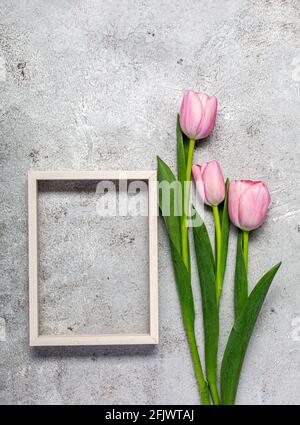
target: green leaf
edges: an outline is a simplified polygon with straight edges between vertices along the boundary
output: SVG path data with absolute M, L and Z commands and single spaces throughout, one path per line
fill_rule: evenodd
M 184 324 L 187 331 L 194 331 L 194 326 L 195 316 L 193 296 L 191 282 L 191 274 L 187 269 L 180 255 L 171 240 L 170 241 L 172 258 L 177 288 L 181 309 Z
M 225 199 L 223 204 L 223 208 L 221 211 L 221 257 L 220 270 L 222 281 L 223 283 L 226 267 L 227 255 L 228 249 L 229 229 L 230 225 L 228 211 L 228 194 L 229 184 L 229 180 L 227 177 L 226 182 L 226 194 Z
M 235 320 L 236 321 L 240 314 L 248 297 L 248 288 L 247 273 L 245 265 L 243 249 L 243 231 L 239 230 L 237 241 L 236 265 L 235 272 L 235 281 L 234 298 Z
M 251 293 L 244 305 L 243 309 L 233 327 L 229 337 L 222 361 L 221 372 L 221 390 L 222 404 L 229 405 L 234 404 L 242 366 L 245 354 L 259 313 L 270 286 L 275 275 L 281 264 L 281 262 L 269 270 L 259 281 Z
M 187 150 L 189 145 L 189 141 L 186 137 L 182 132 L 180 125 L 179 118 L 179 114 L 177 114 L 177 124 L 176 128 L 177 140 L 177 166 L 178 180 L 181 185 L 181 203 L 182 213 L 183 213 L 185 207 L 184 203 L 185 195 L 185 190 L 186 168 L 187 152 L 185 150 L 187 145 Z M 190 253 L 188 252 L 189 266 L 190 270 Z M 183 221 L 183 214 L 182 214 L 180 220 Z M 188 249 L 189 251 L 189 236 L 188 238 Z
M 177 251 L 181 254 L 181 231 L 180 216 L 175 216 L 175 207 L 180 200 L 178 198 L 178 192 L 175 190 L 170 190 L 169 192 L 170 208 L 169 215 L 164 215 L 162 209 L 162 197 L 163 195 L 162 190 L 159 190 L 159 204 L 166 226 L 169 237 Z M 159 183 L 163 182 L 172 183 L 176 183 L 176 179 L 173 173 L 166 163 L 157 156 L 158 164 L 158 179 Z
M 186 161 L 188 157 L 189 145 L 190 140 L 183 132 L 182 134 L 183 138 L 183 142 L 185 155 Z
M 219 318 L 216 294 L 216 290 L 213 252 L 207 230 L 204 223 L 201 226 L 193 228 L 194 240 L 197 264 L 200 281 L 202 304 L 205 344 L 205 362 L 207 379 L 211 390 L 216 389 L 217 369 L 217 356 L 218 348 L 219 326 Z
M 188 156 L 189 144 L 190 140 L 182 131 L 180 125 L 180 117 L 178 113 L 177 115 L 177 128 L 176 126 L 177 134 L 177 142 L 179 140 L 183 147 L 185 163 L 186 163 Z
M 193 220 L 195 223 L 201 223 L 201 225 L 199 226 L 194 226 L 193 229 L 193 234 L 195 239 L 195 234 L 196 232 L 196 236 L 200 234 L 202 237 L 202 242 L 204 239 L 205 245 L 205 252 L 202 253 L 205 257 L 205 261 L 208 263 L 205 265 L 211 269 L 212 267 L 214 279 L 215 279 L 215 261 L 213 252 L 207 229 L 203 220 L 198 213 L 195 208 L 193 204 L 192 206 L 192 210 Z M 198 252 L 196 251 L 196 259 L 198 258 L 197 256 L 201 254 L 198 250 Z M 202 259 L 200 258 L 199 260 L 203 260 L 203 256 Z M 215 287 L 215 283 L 214 281 L 214 285 Z
M 177 202 L 176 195 L 172 189 L 170 195 L 170 216 L 163 216 L 166 226 L 170 242 L 172 259 L 176 282 L 183 319 L 186 330 L 194 330 L 194 323 L 195 317 L 193 296 L 191 282 L 191 275 L 184 263 L 181 256 L 181 237 L 180 216 L 175 216 L 174 209 L 175 202 Z M 170 183 L 176 182 L 176 178 L 168 166 L 158 156 L 158 178 L 159 182 L 166 181 Z M 159 203 L 161 209 L 162 207 L 162 194 L 160 191 L 159 196 Z

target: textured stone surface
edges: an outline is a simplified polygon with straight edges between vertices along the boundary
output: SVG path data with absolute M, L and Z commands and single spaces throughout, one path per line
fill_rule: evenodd
M 281 259 L 283 264 L 262 310 L 245 362 L 237 400 L 241 404 L 300 403 L 300 290 L 299 250 L 300 224 L 299 193 L 299 97 L 300 89 L 299 4 L 298 0 L 233 1 L 213 0 L 78 1 L 56 0 L 49 1 L 1 0 L 0 16 L 0 121 L 1 173 L 0 400 L 2 404 L 147 403 L 198 403 L 198 397 L 192 367 L 183 332 L 166 235 L 161 221 L 159 228 L 160 343 L 158 347 L 28 349 L 27 219 L 26 174 L 28 169 L 150 169 L 156 167 L 156 153 L 175 167 L 175 115 L 184 87 L 199 89 L 218 96 L 220 105 L 216 128 L 210 140 L 198 145 L 195 158 L 201 161 L 215 158 L 221 161 L 226 175 L 237 178 L 261 178 L 267 180 L 272 194 L 272 205 L 266 224 L 250 238 L 250 279 L 252 285 L 262 272 Z M 232 322 L 233 261 L 235 254 L 235 233 L 230 239 L 230 258 L 222 302 L 221 356 Z M 119 237 L 123 231 L 119 226 L 112 246 L 106 245 L 107 253 L 124 250 L 129 239 Z M 55 193 L 49 200 L 49 220 L 44 236 L 58 230 L 51 208 L 56 209 Z M 103 266 L 99 264 L 90 271 L 91 290 Z M 50 317 L 56 307 L 55 294 L 48 290 Z M 198 319 L 200 313 L 198 283 L 196 278 L 194 283 Z M 78 246 L 67 245 L 69 258 L 78 253 Z M 130 273 L 142 259 L 135 257 L 128 266 Z M 57 243 L 58 257 L 62 257 L 67 246 Z M 136 222 L 131 229 L 138 235 L 142 223 Z M 74 304 L 79 302 L 77 289 L 72 287 Z M 61 197 L 61 204 L 70 202 L 69 194 Z M 53 254 L 45 250 L 45 260 L 53 260 Z M 80 262 L 68 265 L 76 272 Z M 85 242 L 97 244 L 96 236 Z M 209 227 L 211 232 L 211 217 L 207 216 Z M 77 284 L 70 274 L 70 284 Z M 73 227 L 70 239 L 75 239 Z

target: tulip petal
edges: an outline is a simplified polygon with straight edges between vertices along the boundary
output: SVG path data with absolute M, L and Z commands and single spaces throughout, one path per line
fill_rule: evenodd
M 242 189 L 241 181 L 233 180 L 230 183 L 229 187 L 228 198 L 228 210 L 231 222 L 237 227 L 240 227 L 239 218 L 239 199 L 240 193 Z
M 192 173 L 194 181 L 195 181 L 196 189 L 201 199 L 204 203 L 208 203 L 207 202 L 205 195 L 204 185 L 202 175 L 207 165 L 207 163 L 205 163 L 201 165 L 199 164 L 194 164 L 192 167 Z
M 215 206 L 220 204 L 224 200 L 225 196 L 225 185 L 224 178 L 219 162 L 214 160 L 209 162 L 206 167 L 203 173 L 202 177 L 204 184 L 205 197 L 209 205 L 213 205 Z
M 211 133 L 215 123 L 217 111 L 217 98 L 214 96 L 210 97 L 204 94 L 198 94 L 201 100 L 203 109 L 203 114 L 201 122 L 198 126 L 197 131 L 197 139 L 200 138 L 198 139 L 206 138 Z
M 197 93 L 198 96 L 201 102 L 204 113 L 205 113 L 205 110 L 209 96 L 207 94 L 203 93 Z
M 258 181 L 252 183 L 251 187 L 250 185 L 247 190 L 243 192 L 240 198 L 239 213 L 239 222 L 243 229 L 250 231 L 255 229 L 261 226 L 265 219 L 268 207 L 270 203 L 270 195 L 266 186 L 263 182 Z
M 196 139 L 197 133 L 197 129 L 202 119 L 203 114 L 203 110 L 201 102 L 196 92 L 188 90 L 184 94 L 183 99 L 180 110 L 180 125 L 183 132 L 190 138 Z

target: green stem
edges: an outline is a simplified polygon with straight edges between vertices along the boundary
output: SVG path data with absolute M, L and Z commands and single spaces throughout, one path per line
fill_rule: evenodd
M 216 284 L 216 295 L 217 305 L 219 305 L 220 296 L 221 296 L 222 287 L 221 264 L 221 228 L 219 210 L 218 206 L 212 206 L 215 224 L 216 250 L 215 256 L 216 260 L 216 276 L 215 280 Z M 217 386 L 217 382 L 209 382 L 209 386 L 214 405 L 220 405 L 219 400 Z
M 243 230 L 243 249 L 245 265 L 246 270 L 246 274 L 248 274 L 248 246 L 249 236 L 249 232 L 245 230 Z
M 186 168 L 185 183 L 184 181 L 185 186 L 185 190 L 183 191 L 186 197 L 183 204 L 182 218 L 181 225 L 182 247 L 182 258 L 188 270 L 189 268 L 189 264 L 188 255 L 189 257 L 188 248 L 188 231 L 187 214 L 189 210 L 190 190 L 190 186 L 191 174 L 193 154 L 195 146 L 195 139 L 190 139 L 189 145 L 187 163 Z
M 216 236 L 216 286 L 217 304 L 219 304 L 219 300 L 221 295 L 222 287 L 221 264 L 221 229 L 219 211 L 218 206 L 212 206 L 213 213 L 215 222 Z
M 194 331 L 187 331 L 187 336 L 189 344 L 192 359 L 198 386 L 201 402 L 202 405 L 210 405 L 210 399 L 209 395 L 208 386 L 204 376 L 200 359 L 197 345 Z
M 213 402 L 214 405 L 219 405 L 220 403 L 218 394 L 217 387 L 216 383 L 212 383 L 214 384 L 209 384 L 209 387 Z

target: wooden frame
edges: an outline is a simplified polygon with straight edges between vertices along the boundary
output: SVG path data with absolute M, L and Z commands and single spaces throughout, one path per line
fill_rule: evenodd
M 156 171 L 44 171 L 40 171 L 30 170 L 28 173 L 28 220 L 29 242 L 29 334 L 30 346 L 82 346 L 91 345 L 158 344 L 158 278 L 157 255 L 157 180 Z M 71 335 L 39 335 L 39 316 L 38 293 L 38 210 L 37 205 L 38 183 L 41 180 L 146 180 L 148 184 L 149 238 L 149 280 L 150 330 L 149 334 L 129 334 Z

